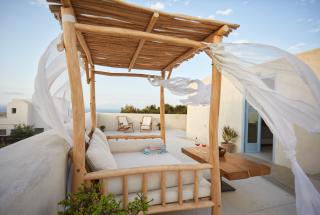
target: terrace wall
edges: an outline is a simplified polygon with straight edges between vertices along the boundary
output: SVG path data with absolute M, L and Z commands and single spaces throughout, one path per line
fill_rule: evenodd
M 66 142 L 51 131 L 47 131 L 0 149 L 0 170 L 1 174 L 0 181 L 0 214 L 57 214 L 60 207 L 56 204 L 61 200 L 65 199 L 66 189 L 67 155 L 68 149 Z
M 134 128 L 135 130 L 139 130 L 141 128 L 139 127 L 143 116 L 152 116 L 153 120 L 152 119 L 152 124 L 153 130 L 158 130 L 157 125 L 160 121 L 160 115 L 158 114 L 148 114 L 128 113 L 98 113 L 97 116 L 97 126 L 105 125 L 106 126 L 106 130 L 110 130 L 112 131 L 117 130 L 118 126 L 117 116 L 127 116 L 129 121 L 129 122 L 133 122 Z M 187 115 L 183 114 L 166 114 L 165 116 L 165 120 L 166 128 L 173 129 L 180 129 L 185 130 L 186 128 L 186 123 Z

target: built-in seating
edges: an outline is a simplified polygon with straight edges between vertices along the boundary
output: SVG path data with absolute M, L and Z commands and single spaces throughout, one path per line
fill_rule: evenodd
M 103 183 L 104 190 L 104 194 L 113 193 L 119 198 L 123 198 L 123 193 L 126 192 L 128 200 L 133 200 L 137 193 L 141 193 L 144 188 L 142 181 L 145 180 L 146 182 L 147 195 L 149 200 L 154 199 L 149 203 L 152 205 L 160 204 L 162 201 L 161 194 L 163 187 L 162 177 L 166 178 L 165 186 L 166 186 L 165 198 L 167 203 L 178 201 L 178 185 L 183 191 L 181 198 L 184 200 L 194 199 L 194 184 L 196 179 L 197 181 L 198 191 L 197 198 L 207 197 L 210 196 L 210 183 L 203 178 L 201 171 L 189 170 L 191 171 L 180 171 L 179 176 L 177 171 L 151 172 L 145 176 L 141 173 L 133 174 L 126 176 L 127 186 L 124 191 L 124 177 L 122 176 L 109 177 L 106 179 L 99 180 Z M 96 129 L 92 136 L 89 147 L 87 151 L 87 159 L 90 166 L 95 170 L 110 170 L 115 169 L 119 170 L 124 169 L 156 167 L 157 166 L 182 165 L 184 164 L 171 154 L 170 153 L 146 155 L 142 152 L 144 148 L 151 145 L 164 144 L 160 141 L 150 140 L 129 140 L 110 143 L 110 146 L 104 135 L 99 129 Z M 147 179 L 143 179 L 143 177 L 147 177 Z M 165 173 L 165 176 L 160 175 Z M 138 143 L 136 146 L 134 142 Z

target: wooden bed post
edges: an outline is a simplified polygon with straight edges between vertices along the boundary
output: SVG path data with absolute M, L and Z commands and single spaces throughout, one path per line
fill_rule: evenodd
M 213 63 L 212 60 L 212 69 L 211 92 L 210 110 L 209 123 L 209 154 L 210 162 L 213 167 L 211 170 L 211 199 L 213 199 L 214 205 L 212 208 L 212 215 L 221 215 L 221 184 L 219 163 L 218 140 L 218 134 L 219 108 L 220 102 L 221 80 L 221 74 Z M 220 43 L 222 38 L 219 34 L 213 37 L 213 43 Z
M 97 124 L 96 108 L 95 91 L 95 73 L 94 68 L 92 65 L 90 68 L 90 103 L 91 121 L 91 127 L 92 131 L 96 128 Z
M 161 137 L 164 143 L 166 143 L 166 133 L 165 128 L 166 130 L 165 123 L 165 111 L 164 94 L 164 88 L 161 84 L 160 86 L 160 125 L 161 133 Z M 164 79 L 165 79 L 165 71 L 161 71 L 161 78 Z
M 71 92 L 72 107 L 73 123 L 73 144 L 72 157 L 74 166 L 73 171 L 72 192 L 76 192 L 77 190 L 84 181 L 85 167 L 85 142 L 84 138 L 85 118 L 84 104 L 79 62 L 78 58 L 77 41 L 76 33 L 74 25 L 75 21 L 72 8 L 67 8 L 61 7 L 62 20 L 64 43 L 67 61 L 68 73 Z

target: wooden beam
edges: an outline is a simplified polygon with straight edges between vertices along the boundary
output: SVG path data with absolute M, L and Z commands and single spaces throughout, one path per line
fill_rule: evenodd
M 141 193 L 142 192 L 145 199 L 149 198 L 147 197 L 148 195 L 148 176 L 145 172 L 143 175 L 142 185 L 142 189 Z
M 103 170 L 87 173 L 84 177 L 85 180 L 96 180 L 103 179 L 111 177 L 118 177 L 126 175 L 133 175 L 154 173 L 158 173 L 164 171 L 189 171 L 198 170 L 211 169 L 213 165 L 206 163 L 196 163 L 192 164 L 186 164 L 164 165 L 150 166 L 118 169 L 113 169 Z
M 81 46 L 84 51 L 89 63 L 91 64 L 92 67 L 94 65 L 93 62 L 92 58 L 91 53 L 88 46 L 87 45 L 85 38 L 81 32 L 77 32 L 76 35 L 77 33 L 77 38 Z
M 130 135 L 132 136 L 128 135 L 107 135 L 106 138 L 109 139 L 149 139 L 162 138 L 162 136 L 160 135 Z
M 75 22 L 75 26 L 78 31 L 105 35 L 115 36 L 119 37 L 132 38 L 143 39 L 153 41 L 158 41 L 179 46 L 191 47 L 201 49 L 199 48 L 204 48 L 207 46 L 201 42 L 184 38 L 180 38 L 176 37 L 157 34 L 145 32 L 134 30 L 122 28 L 100 26 L 84 24 L 76 23 Z
M 80 69 L 78 57 L 77 42 L 76 33 L 73 21 L 63 21 L 62 23 L 64 39 L 64 43 L 67 61 L 68 73 L 71 92 L 72 109 L 73 123 L 73 147 L 72 151 L 73 165 L 73 172 L 72 191 L 75 193 L 84 181 L 85 167 L 85 145 L 84 141 L 85 115 L 83 95 L 81 80 Z M 61 15 L 73 15 L 72 8 L 65 8 L 61 7 Z
M 180 171 L 178 171 L 178 201 L 179 205 L 182 205 L 183 203 L 183 185 L 182 172 Z
M 106 179 L 101 179 L 99 180 L 100 188 L 100 193 L 103 195 L 107 195 L 107 191 L 108 193 L 107 189 L 108 185 L 107 187 L 108 183 L 108 180 Z
M 212 202 L 209 200 L 202 200 L 197 203 L 191 202 L 185 203 L 182 205 L 181 205 L 178 203 L 172 203 L 168 204 L 164 207 L 161 205 L 150 206 L 148 209 L 147 215 L 148 214 L 156 214 L 161 213 L 178 211 L 187 210 L 191 210 L 199 208 L 206 208 L 214 206 Z
M 194 175 L 194 187 L 193 194 L 194 202 L 197 203 L 199 202 L 199 182 L 198 171 L 196 170 L 193 171 Z
M 84 63 L 86 76 L 86 80 L 87 84 L 90 84 L 90 75 L 88 62 L 86 58 L 82 58 L 84 59 Z
M 128 205 L 128 176 L 126 175 L 124 176 L 123 177 L 123 206 L 125 209 Z
M 168 71 L 173 68 L 178 64 L 187 59 L 197 52 L 200 49 L 196 48 L 191 48 L 183 54 L 175 59 L 171 62 L 164 68 L 163 69 L 164 71 Z M 213 37 L 216 36 L 221 36 L 225 34 L 230 31 L 229 27 L 226 25 L 224 25 L 221 27 L 206 38 L 205 38 L 203 42 L 212 42 Z
M 133 73 L 121 73 L 107 72 L 99 71 L 95 71 L 95 74 L 103 75 L 107 76 L 111 76 L 126 77 L 131 77 L 148 78 L 161 78 L 161 76 L 145 74 Z
M 72 6 L 71 3 L 71 1 L 69 0 L 61 0 L 61 2 L 63 6 L 63 7 L 67 8 Z
M 209 160 L 212 165 L 211 174 L 211 199 L 215 205 L 212 209 L 212 215 L 221 215 L 221 189 L 220 172 L 219 161 L 218 128 L 220 99 L 221 83 L 221 73 L 217 70 L 216 66 L 212 63 L 212 69 L 211 92 L 210 108 L 209 125 Z M 223 37 L 220 36 L 213 36 L 213 43 L 220 43 Z
M 165 115 L 165 110 L 164 93 L 164 88 L 161 84 L 160 87 L 160 127 L 161 137 L 164 143 L 166 143 L 166 136 Z M 161 78 L 164 79 L 165 79 L 165 71 L 161 71 Z
M 167 188 L 166 185 L 167 184 L 166 175 L 167 171 L 161 171 L 160 176 L 160 181 L 161 189 L 160 187 L 161 191 L 160 189 L 161 195 L 161 200 L 162 206 L 166 206 L 166 198 L 167 194 L 166 189 Z
M 80 32 L 76 32 L 77 38 L 80 45 L 85 53 L 85 54 L 90 65 L 92 66 L 93 64 L 91 53 L 88 47 L 85 39 L 82 33 Z M 63 0 L 62 2 L 65 8 L 68 8 L 70 11 L 70 15 L 72 15 L 76 21 L 75 13 L 70 2 L 70 0 Z
M 91 130 L 94 131 L 94 128 L 95 130 L 97 124 L 96 109 L 95 89 L 95 76 L 94 67 L 91 67 L 90 70 L 90 105 L 91 123 Z
M 137 58 L 146 40 L 145 39 L 141 39 L 139 42 L 138 46 L 133 56 L 129 65 L 128 71 L 130 72 L 132 68 L 133 68 Z M 145 32 L 151 32 L 159 16 L 159 13 L 155 12 L 152 16 L 146 29 Z
M 169 72 L 167 78 L 168 79 L 170 79 L 172 74 L 173 69 L 171 68 L 170 67 Z

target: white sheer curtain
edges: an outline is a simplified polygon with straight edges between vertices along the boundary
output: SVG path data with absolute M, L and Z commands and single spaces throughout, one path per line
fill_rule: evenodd
M 294 126 L 298 126 L 303 128 L 310 132 L 320 132 L 320 82 L 312 70 L 305 64 L 294 56 L 280 49 L 271 46 L 256 44 L 221 44 L 217 45 L 211 44 L 211 56 L 215 64 L 222 74 L 228 76 L 236 87 L 242 92 L 249 103 L 257 110 L 277 139 L 282 144 L 286 154 L 291 163 L 291 168 L 295 178 L 296 207 L 299 215 L 306 214 L 315 215 L 320 213 L 320 195 L 301 168 L 296 159 L 296 149 L 297 139 L 295 133 Z
M 291 168 L 295 178 L 296 207 L 299 215 L 313 215 L 320 214 L 320 195 L 302 169 L 296 159 L 296 150 L 297 139 L 295 133 L 294 127 L 298 126 L 303 128 L 310 132 L 320 132 L 320 82 L 311 69 L 305 64 L 294 56 L 280 49 L 270 46 L 258 44 L 211 44 L 208 53 L 212 58 L 219 71 L 230 80 L 242 93 L 248 102 L 257 110 L 277 139 L 282 144 L 286 154 L 291 163 Z M 156 83 L 161 84 L 165 87 L 170 86 L 169 90 L 177 91 L 193 92 L 189 88 L 196 89 L 187 99 L 181 100 L 183 103 L 196 105 L 203 104 L 209 104 L 211 92 L 210 91 L 210 85 L 206 85 L 197 80 L 193 80 L 187 79 L 184 86 L 181 82 L 176 89 L 174 86 L 175 81 L 165 80 L 153 80 L 152 84 Z M 196 88 L 191 84 L 197 84 Z
M 68 78 L 66 57 L 65 54 L 65 50 L 58 50 L 58 44 L 62 41 L 62 36 L 61 34 L 51 42 L 41 57 L 38 66 L 38 71 L 35 80 L 35 88 L 32 99 L 32 103 L 37 112 L 48 126 L 53 129 L 55 133 L 65 139 L 71 148 L 72 144 L 72 135 L 70 123 L 71 116 L 71 112 L 70 91 Z M 83 67 L 82 62 L 79 57 L 81 72 L 83 74 Z

